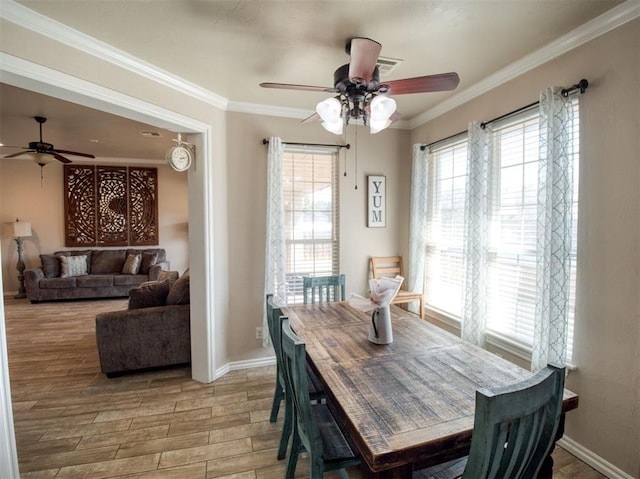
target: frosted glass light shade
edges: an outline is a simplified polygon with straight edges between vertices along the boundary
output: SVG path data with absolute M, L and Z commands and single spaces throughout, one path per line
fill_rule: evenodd
M 32 159 L 35 163 L 42 167 L 48 164 L 54 160 L 54 158 L 52 155 L 45 153 L 27 153 L 28 157 Z
M 392 123 L 390 119 L 386 119 L 378 120 L 370 119 L 369 123 L 370 129 L 370 133 L 373 134 L 378 133 L 378 132 L 383 130 L 390 126 Z
M 370 106 L 371 110 L 370 117 L 372 121 L 377 121 L 388 120 L 395 111 L 396 109 L 396 102 L 391 98 L 387 97 L 383 95 L 379 95 L 374 97 L 371 101 Z
M 13 237 L 29 237 L 32 235 L 30 222 L 25 222 L 17 221 L 13 223 Z
M 324 121 L 321 123 L 324 128 L 328 131 L 335 134 L 339 135 L 343 133 L 343 129 L 344 123 L 340 117 L 337 121 L 333 122 Z
M 333 124 L 340 120 L 342 110 L 342 106 L 339 100 L 333 97 L 324 100 L 318 103 L 316 107 L 316 111 L 323 121 Z

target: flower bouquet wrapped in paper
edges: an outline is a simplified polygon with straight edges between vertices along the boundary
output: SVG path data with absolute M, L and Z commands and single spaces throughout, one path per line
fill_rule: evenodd
M 368 336 L 369 341 L 376 344 L 390 344 L 393 340 L 390 310 L 389 306 L 400 289 L 404 278 L 399 275 L 393 278 L 370 279 L 369 283 L 371 294 L 370 299 L 352 293 L 349 303 L 354 308 L 367 312 L 371 311 L 371 317 L 372 319 Z

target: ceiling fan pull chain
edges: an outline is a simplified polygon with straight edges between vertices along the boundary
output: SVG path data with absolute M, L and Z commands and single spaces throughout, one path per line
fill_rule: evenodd
M 358 188 L 358 169 L 357 171 L 358 163 L 358 136 L 357 123 L 354 123 L 355 133 L 355 190 L 359 189 Z

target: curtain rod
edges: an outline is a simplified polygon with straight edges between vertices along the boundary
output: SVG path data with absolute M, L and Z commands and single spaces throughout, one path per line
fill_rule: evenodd
M 287 142 L 283 142 L 284 144 L 302 146 L 315 146 L 330 147 L 343 148 L 350 149 L 350 144 L 340 145 L 325 144 L 305 143 Z M 269 140 L 267 139 L 263 139 L 261 144 L 265 145 L 269 144 Z
M 506 118 L 534 107 L 538 105 L 540 101 L 537 101 L 522 107 L 480 124 L 483 129 L 488 125 L 496 121 Z M 563 97 L 567 97 L 579 90 L 582 95 L 586 90 L 589 85 L 588 81 L 586 79 L 582 79 L 577 83 L 568 88 L 564 88 L 560 91 Z M 468 132 L 465 130 L 442 139 L 420 146 L 420 149 L 423 151 L 427 148 L 433 145 L 450 139 Z

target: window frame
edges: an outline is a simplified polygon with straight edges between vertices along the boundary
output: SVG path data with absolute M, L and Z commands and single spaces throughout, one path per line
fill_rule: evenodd
M 287 304 L 299 304 L 303 303 L 302 286 L 302 278 L 308 275 L 312 276 L 333 275 L 339 272 L 340 245 L 339 198 L 339 156 L 337 147 L 329 147 L 285 144 L 283 163 L 284 203 L 283 219 L 284 223 L 285 247 Z M 288 208 L 288 204 L 296 202 L 295 192 L 302 193 L 295 186 L 291 189 L 292 193 L 288 196 L 287 184 L 297 184 L 311 186 L 311 191 L 307 195 L 316 193 L 315 184 L 330 185 L 330 209 L 316 208 L 315 198 L 302 202 L 309 205 L 311 209 L 294 205 Z M 331 162 L 331 170 L 328 175 L 329 181 L 317 181 L 314 163 L 316 157 L 327 159 Z M 330 213 L 330 230 L 328 236 L 316 237 L 316 215 L 326 216 L 326 212 Z M 310 214 L 312 219 L 310 228 L 304 227 L 311 234 L 311 238 L 296 237 L 296 231 L 300 234 L 300 229 L 296 227 L 295 217 L 301 218 Z M 332 269 L 318 268 L 317 247 L 328 248 L 330 252 L 329 261 Z M 297 177 L 295 166 L 306 161 L 311 161 L 311 175 Z M 310 270 L 300 270 L 300 265 L 305 262 L 312 264 Z M 306 260 L 300 260 L 295 257 L 301 252 L 306 256 Z M 288 175 L 288 162 L 292 167 L 293 177 Z M 308 163 L 300 168 L 309 167 Z

